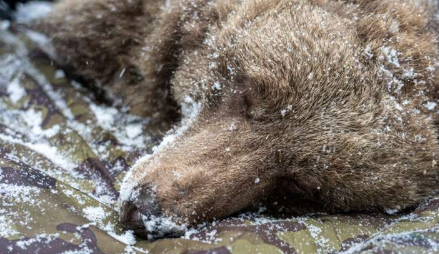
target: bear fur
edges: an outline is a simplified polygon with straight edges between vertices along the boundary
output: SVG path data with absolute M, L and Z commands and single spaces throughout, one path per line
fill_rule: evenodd
M 89 84 L 99 84 L 125 101 L 133 113 L 176 125 L 153 154 L 140 159 L 127 175 L 121 188 L 120 206 L 121 222 L 140 235 L 154 237 L 181 233 L 188 227 L 227 216 L 262 203 L 272 210 L 297 214 L 316 212 L 380 211 L 413 207 L 438 190 L 438 171 L 439 151 L 437 135 L 438 54 L 435 13 L 438 7 L 432 1 L 374 0 L 140 0 L 72 0 L 59 3 L 51 16 L 41 21 L 38 27 L 50 36 L 63 62 L 68 65 Z

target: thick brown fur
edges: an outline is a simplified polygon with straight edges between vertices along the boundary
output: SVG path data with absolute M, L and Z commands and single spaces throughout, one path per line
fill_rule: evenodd
M 330 212 L 368 210 L 401 209 L 416 205 L 438 189 L 438 172 L 439 150 L 435 123 L 438 81 L 438 51 L 431 4 L 427 1 L 377 0 L 332 1 L 328 0 L 188 0 L 172 1 L 168 7 L 164 1 L 118 0 L 95 0 L 91 1 L 70 1 L 60 4 L 52 16 L 41 22 L 40 27 L 52 37 L 55 46 L 77 73 L 89 80 L 97 80 L 126 101 L 134 113 L 165 118 L 180 106 L 184 123 L 191 122 L 190 126 L 176 136 L 174 142 L 162 146 L 147 160 L 140 160 L 126 177 L 121 203 L 122 221 L 130 223 L 132 214 L 126 206 L 137 206 L 146 222 L 153 215 L 169 218 L 178 225 L 191 225 L 228 216 L 260 202 L 296 213 L 316 211 Z M 194 118 L 184 111 L 193 107 L 201 112 Z M 144 200 L 153 200 L 154 206 L 148 206 Z

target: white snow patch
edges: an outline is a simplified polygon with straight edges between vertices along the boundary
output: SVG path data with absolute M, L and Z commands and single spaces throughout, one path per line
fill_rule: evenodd
M 22 23 L 28 24 L 32 21 L 36 19 L 41 18 L 45 16 L 51 12 L 53 8 L 51 3 L 47 2 L 39 1 L 31 1 L 25 4 L 18 5 L 17 11 L 14 14 L 17 23 Z
M 31 129 L 33 134 L 37 135 L 37 136 L 42 134 L 43 130 L 41 129 L 42 121 L 43 123 L 42 113 L 34 110 L 35 109 L 29 109 L 22 114 L 22 117 L 27 126 Z
M 292 110 L 292 108 L 293 108 L 291 104 L 290 104 L 286 106 L 288 107 L 287 108 L 280 111 L 280 112 L 283 118 L 284 116 L 285 118 L 286 113 Z
M 237 129 L 235 123 L 236 122 L 232 122 L 229 127 L 229 129 L 228 127 L 229 131 L 233 131 Z
M 398 58 L 398 54 L 396 50 L 388 47 L 382 46 L 380 49 L 384 54 L 387 59 L 387 62 L 390 63 L 396 67 L 400 67 L 399 59 Z
M 9 184 L 1 183 L 0 186 L 0 193 L 1 195 L 3 200 L 7 198 L 12 199 L 17 203 L 24 203 L 32 205 L 36 205 L 37 200 L 36 200 L 35 196 L 39 195 L 41 190 L 42 189 L 40 189 L 36 187 L 26 186 L 22 186 L 13 184 Z
M 26 30 L 26 34 L 29 38 L 40 46 L 44 47 L 45 46 L 49 44 L 50 40 L 47 36 L 41 33 L 36 32 L 31 30 Z
M 6 21 L 8 20 L 4 21 L 0 21 L 0 30 L 5 30 L 9 29 L 10 25 L 10 21 Z
M 408 239 L 413 239 L 412 233 L 418 233 L 427 232 L 430 230 L 437 230 L 437 226 L 433 229 L 412 230 L 400 233 L 388 234 L 380 234 L 381 232 L 375 235 L 367 241 L 353 245 L 353 246 L 345 251 L 340 253 L 347 254 L 352 254 L 361 252 L 369 246 L 382 246 L 387 243 L 392 242 L 395 240 L 400 240 L 405 238 Z M 438 253 L 439 249 L 439 245 L 432 241 L 428 241 L 431 246 L 427 253 Z
M 5 215 L 1 215 L 5 213 L 5 211 L 4 210 L 0 210 L 0 229 L 1 227 L 0 233 L 0 237 L 2 237 L 6 238 L 14 235 L 18 235 L 19 233 L 11 227 L 16 223 L 14 221 L 9 218 Z
M 60 154 L 57 148 L 51 146 L 45 142 L 37 143 L 33 143 L 25 142 L 21 140 L 2 134 L 0 134 L 0 139 L 9 142 L 25 146 L 41 154 L 51 161 L 56 165 L 67 170 L 69 170 L 72 175 L 77 175 L 73 173 L 73 169 L 77 166 L 72 162 L 66 159 L 66 156 Z
M 43 233 L 35 236 L 29 239 L 25 240 L 20 240 L 16 242 L 16 245 L 20 248 L 24 250 L 25 250 L 31 245 L 34 243 L 43 243 L 48 244 L 52 241 L 60 237 L 60 234 L 57 233 L 53 234 L 47 234 Z M 84 252 L 81 252 L 81 254 L 84 254 Z
M 111 108 L 99 106 L 95 104 L 90 104 L 90 108 L 93 112 L 99 125 L 103 128 L 106 129 L 110 129 L 112 128 L 114 124 L 114 120 L 115 116 L 118 112 L 115 108 Z
M 214 83 L 212 87 L 214 90 L 221 90 L 222 88 L 221 84 L 217 81 L 215 82 Z
M 389 26 L 389 31 L 393 33 L 398 33 L 399 31 L 399 27 L 400 27 L 398 22 L 397 21 L 393 21 L 390 27 Z
M 172 173 L 175 179 L 176 177 L 177 179 L 181 177 L 181 174 L 178 172 L 174 170 L 173 169 Z
M 119 235 L 113 232 L 107 232 L 108 234 L 117 240 L 127 245 L 134 245 L 136 242 L 135 235 L 134 237 L 134 232 L 130 230 L 126 230 L 122 235 Z
M 170 131 L 159 146 L 152 148 L 155 153 L 170 145 L 174 142 L 176 138 L 184 134 L 192 125 L 195 121 L 198 116 L 201 109 L 201 102 L 195 102 L 191 97 L 187 96 L 184 102 L 181 106 L 182 110 L 183 118 L 179 128 L 174 129 Z
M 111 132 L 115 136 L 122 146 L 123 150 L 129 149 L 133 146 L 137 148 L 144 148 L 148 142 L 147 137 L 141 135 L 143 132 L 143 125 L 147 123 L 148 119 L 141 119 L 137 117 L 119 112 L 116 108 L 112 107 L 103 106 L 90 103 L 90 108 L 94 114 L 98 125 L 105 130 Z M 80 133 L 91 135 L 88 130 L 87 126 L 80 124 L 76 124 L 75 129 L 84 131 L 77 131 Z
M 387 214 L 392 215 L 397 213 L 402 209 L 400 208 L 386 208 L 385 211 Z
M 365 54 L 368 58 L 372 58 L 374 56 L 372 52 L 370 44 L 369 46 L 368 44 L 365 48 L 364 52 Z
M 133 125 L 129 125 L 125 128 L 128 138 L 135 138 L 141 135 L 143 131 L 142 129 L 142 125 L 140 124 L 131 124 Z
M 428 103 L 424 104 L 424 107 L 431 111 L 432 110 L 436 107 L 436 103 L 434 102 L 426 102 Z
M 285 117 L 287 111 L 285 110 L 281 110 L 280 112 L 283 118 L 284 117 Z
M 126 71 L 126 68 L 123 68 L 119 75 L 119 78 L 122 78 L 124 75 Z
M 62 70 L 56 70 L 54 78 L 55 77 L 57 79 L 61 79 L 66 77 L 65 72 Z
M 146 216 L 142 215 L 142 218 L 147 231 L 148 232 L 154 232 L 154 234 L 148 234 L 148 239 L 153 239 L 157 237 L 162 237 L 167 234 L 169 233 L 178 232 L 182 232 L 186 231 L 187 227 L 187 225 L 185 224 L 179 225 L 174 222 L 171 217 L 157 216 Z
M 165 2 L 165 6 L 166 8 L 170 8 L 172 4 L 172 0 L 166 0 Z
M 50 128 L 51 129 L 44 130 L 44 134 L 47 138 L 51 138 L 60 132 L 60 127 L 59 125 L 55 125 Z
M 10 100 L 15 104 L 17 104 L 18 101 L 26 95 L 25 89 L 20 85 L 19 80 L 20 79 L 19 77 L 15 77 L 9 84 L 7 87 L 7 92 L 9 95 Z
M 106 212 L 105 211 L 102 207 L 94 207 L 88 206 L 83 209 L 83 213 L 84 215 L 89 221 L 94 222 L 101 224 L 102 224 L 103 220 L 110 214 Z

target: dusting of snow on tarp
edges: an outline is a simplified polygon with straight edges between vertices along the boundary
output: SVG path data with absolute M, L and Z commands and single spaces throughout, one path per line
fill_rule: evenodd
M 45 222 L 48 226 L 58 221 L 58 216 L 67 216 L 67 223 L 55 224 L 52 228 L 66 228 L 67 232 L 76 231 L 74 238 L 84 243 L 75 246 L 66 246 L 65 253 L 93 253 L 93 249 L 83 235 L 92 229 L 105 232 L 107 236 L 116 241 L 114 248 L 119 248 L 121 252 L 133 253 L 146 251 L 134 246 L 128 247 L 136 243 L 132 232 L 123 230 L 117 222 L 117 214 L 115 204 L 118 194 L 116 189 L 131 160 L 145 153 L 155 145 L 145 128 L 149 124 L 149 120 L 128 114 L 124 107 L 98 105 L 91 97 L 78 91 L 85 91 L 79 88 L 77 83 L 70 82 L 63 71 L 55 68 L 43 50 L 37 58 L 28 57 L 29 53 L 45 45 L 48 41 L 43 35 L 27 30 L 21 31 L 30 40 L 25 43 L 4 27 L 0 33 L 0 43 L 14 46 L 6 48 L 11 52 L 0 56 L 0 222 L 1 238 L 20 238 L 6 247 L 9 252 L 30 249 L 42 244 L 58 244 L 60 240 L 59 235 L 23 234 L 23 228 L 30 232 L 41 232 L 41 226 L 47 218 L 54 218 Z M 33 62 L 42 60 L 54 70 L 40 69 L 44 64 L 37 65 Z M 0 240 L 0 254 L 5 246 Z M 75 226 L 71 228 L 71 222 L 75 222 Z M 64 200 L 68 203 L 60 202 L 55 200 Z M 77 98 L 72 102 L 72 95 Z M 34 211 L 39 211 L 37 218 Z

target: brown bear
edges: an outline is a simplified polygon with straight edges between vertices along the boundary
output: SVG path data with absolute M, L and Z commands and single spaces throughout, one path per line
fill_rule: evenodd
M 139 235 L 153 237 L 181 234 L 188 227 L 225 217 L 262 203 L 272 210 L 298 214 L 310 212 L 334 212 L 399 210 L 416 205 L 439 189 L 438 174 L 439 149 L 435 122 L 437 118 L 438 58 L 435 12 L 437 5 L 427 0 L 161 0 L 71 0 L 61 2 L 49 17 L 40 22 L 39 28 L 49 34 L 63 61 L 88 83 L 100 84 L 131 106 L 131 112 L 167 123 L 177 123 L 154 153 L 139 160 L 124 179 L 120 200 L 120 221 Z

